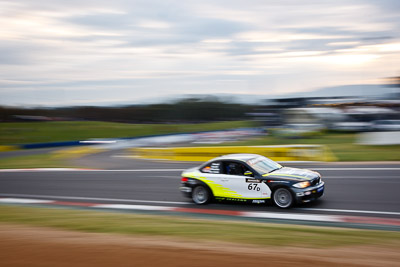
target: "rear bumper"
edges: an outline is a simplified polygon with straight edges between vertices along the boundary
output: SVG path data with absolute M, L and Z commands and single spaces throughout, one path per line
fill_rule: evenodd
M 321 182 L 321 183 L 313 187 L 303 188 L 305 189 L 300 189 L 294 188 L 293 191 L 295 195 L 295 198 L 297 203 L 301 203 L 310 202 L 315 200 L 321 197 L 324 193 L 325 185 L 324 187 L 324 182 Z
M 185 197 L 190 198 L 191 198 L 192 194 L 192 187 L 185 186 L 181 186 L 180 188 L 179 186 L 179 189 Z

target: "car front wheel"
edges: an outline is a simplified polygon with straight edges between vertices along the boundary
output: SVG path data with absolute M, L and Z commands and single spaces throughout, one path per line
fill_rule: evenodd
M 293 198 L 292 194 L 288 189 L 284 188 L 279 188 L 274 192 L 273 197 L 274 204 L 280 208 L 289 208 L 293 203 Z
M 209 191 L 206 187 L 200 185 L 194 188 L 192 194 L 192 199 L 196 204 L 200 205 L 205 204 L 209 202 L 211 198 L 211 195 Z

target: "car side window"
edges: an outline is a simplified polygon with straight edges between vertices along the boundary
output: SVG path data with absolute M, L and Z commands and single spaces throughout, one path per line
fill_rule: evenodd
M 200 171 L 204 173 L 210 173 L 217 174 L 221 173 L 221 162 L 217 161 L 218 162 L 212 162 L 203 167 Z
M 224 162 L 224 165 L 223 172 L 224 170 L 223 174 L 244 176 L 245 172 L 248 171 L 248 168 L 243 164 L 237 162 L 233 162 L 227 161 L 228 162 Z

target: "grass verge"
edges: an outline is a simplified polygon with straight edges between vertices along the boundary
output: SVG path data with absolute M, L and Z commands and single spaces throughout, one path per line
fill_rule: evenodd
M 29 143 L 83 140 L 93 138 L 116 138 L 187 132 L 205 131 L 254 126 L 253 122 L 239 121 L 232 122 L 201 123 L 197 124 L 131 124 L 100 122 L 46 122 L 24 123 L 0 123 L 0 145 L 20 144 Z M 400 161 L 400 145 L 392 146 L 374 146 L 360 145 L 356 144 L 357 134 L 353 133 L 330 133 L 328 132 L 306 138 L 293 139 L 287 138 L 283 138 L 276 134 L 250 140 L 223 144 L 224 145 L 278 145 L 309 144 L 324 145 L 328 147 L 339 161 Z M 1 166 L 19 164 L 23 167 L 28 165 L 20 161 L 33 162 L 37 157 L 25 158 L 15 158 L 0 162 L 0 168 L 6 168 Z M 48 163 L 39 161 L 41 166 L 35 165 L 31 165 L 31 167 L 62 166 L 66 164 L 57 159 L 58 165 L 53 159 Z M 51 156 L 42 156 L 45 158 Z
M 80 166 L 72 165 L 70 159 L 77 158 L 88 154 L 101 152 L 105 150 L 102 149 L 89 147 L 83 146 L 85 147 L 74 147 L 66 148 L 42 154 L 36 154 L 23 156 L 7 157 L 0 159 L 0 169 L 7 169 L 30 168 L 75 168 Z
M 260 138 L 232 143 L 225 143 L 224 145 L 270 145 L 285 145 L 302 144 L 309 145 L 307 144 L 323 145 L 327 146 L 337 159 L 339 161 L 400 161 L 400 145 L 373 146 L 371 145 L 360 145 L 356 144 L 357 134 L 353 133 L 325 133 L 314 137 L 293 139 L 287 138 L 282 138 L 275 136 L 265 136 Z
M 0 169 L 10 169 L 31 168 L 72 168 L 78 166 L 73 166 L 64 158 L 58 157 L 51 153 L 42 154 L 23 156 L 19 156 L 0 159 Z
M 197 219 L 191 219 L 186 217 L 155 215 L 126 214 L 113 212 L 87 211 L 78 210 L 13 206 L 0 206 L 0 223 L 14 223 L 38 226 L 52 227 L 62 229 L 101 233 L 113 233 L 152 236 L 164 236 L 177 237 L 192 240 L 223 241 L 243 244 L 283 246 L 325 247 L 355 245 L 400 245 L 400 233 L 396 232 L 365 230 L 340 229 L 325 227 L 312 227 L 304 226 L 241 222 L 231 222 L 215 220 Z

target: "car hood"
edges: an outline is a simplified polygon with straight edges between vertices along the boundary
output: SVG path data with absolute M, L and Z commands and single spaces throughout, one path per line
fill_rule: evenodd
M 296 180 L 300 181 L 307 180 L 312 180 L 320 177 L 319 173 L 310 170 L 304 169 L 292 168 L 288 167 L 284 167 L 282 168 L 274 171 L 263 175 L 264 177 L 277 178 L 281 178 L 291 180 Z

